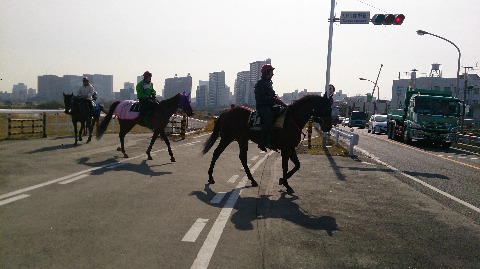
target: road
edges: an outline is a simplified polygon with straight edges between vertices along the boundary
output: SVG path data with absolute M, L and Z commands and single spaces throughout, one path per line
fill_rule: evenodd
M 476 220 L 479 214 L 473 210 L 455 208 L 430 193 L 407 182 L 401 174 L 373 159 L 359 155 L 357 157 L 299 155 L 303 167 L 289 181 L 296 195 L 287 195 L 277 183 L 281 173 L 281 157 L 275 152 L 262 153 L 251 143 L 248 155 L 249 165 L 260 187 L 250 188 L 238 159 L 238 146 L 231 144 L 217 162 L 214 174 L 217 184 L 206 185 L 208 168 L 212 153 L 200 154 L 206 135 L 171 142 L 177 162 L 171 163 L 163 141 L 158 140 L 153 149 L 153 160 L 147 162 L 145 153 L 149 139 L 149 134 L 127 135 L 126 151 L 131 157 L 125 160 L 117 150 L 118 136 L 106 134 L 101 140 L 73 147 L 73 137 L 18 141 L 3 141 L 0 145 L 0 268 L 9 268 L 254 268 L 480 268 L 480 224 Z M 441 177 L 440 173 L 424 172 L 425 177 L 431 174 Z M 450 182 L 458 180 L 446 174 Z M 409 173 L 419 173 L 411 167 Z
M 480 165 L 480 157 L 478 154 L 454 148 L 445 149 L 440 147 L 426 146 L 417 144 L 409 145 L 388 139 L 386 135 L 373 134 L 369 134 L 366 129 L 362 129 L 354 128 L 354 132 L 360 135 L 358 148 L 360 148 L 359 153 L 366 151 L 371 156 L 380 160 L 384 163 L 396 168 L 412 178 L 399 176 L 399 179 L 436 198 L 444 204 L 462 213 L 475 219 L 475 221 L 480 222 L 479 214 L 472 214 L 472 208 L 461 203 L 464 202 L 475 207 L 480 209 L 480 183 L 479 179 Z M 419 181 L 429 185 L 430 187 L 420 184 Z M 439 194 L 442 192 L 446 194 Z

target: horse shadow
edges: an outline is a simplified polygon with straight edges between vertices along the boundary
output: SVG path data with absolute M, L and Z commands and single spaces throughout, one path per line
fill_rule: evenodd
M 254 227 L 253 221 L 257 220 L 272 219 L 282 219 L 311 230 L 325 230 L 329 236 L 333 236 L 333 231 L 339 230 L 335 217 L 327 216 L 314 216 L 303 210 L 295 201 L 299 197 L 286 192 L 282 191 L 279 200 L 270 200 L 271 195 L 262 195 L 259 197 L 239 197 L 235 207 L 237 210 L 231 217 L 231 221 L 235 226 L 236 229 L 243 230 L 252 230 Z M 219 203 L 215 204 L 210 203 L 211 199 L 217 194 L 209 188 L 209 184 L 205 184 L 204 192 L 200 191 L 194 191 L 189 194 L 194 195 L 201 201 L 212 206 L 222 208 L 223 204 Z M 252 213 L 252 208 L 256 209 Z M 234 191 L 232 190 L 229 195 Z
M 63 144 L 59 145 L 41 148 L 28 152 L 25 153 L 27 154 L 33 154 L 37 153 L 53 151 L 60 150 L 64 150 L 77 147 L 80 145 L 75 146 L 74 144 Z
M 78 164 L 84 165 L 92 167 L 100 167 L 102 168 L 91 171 L 91 175 L 101 175 L 109 171 L 129 171 L 152 177 L 160 176 L 169 174 L 173 174 L 171 172 L 154 171 L 152 168 L 159 167 L 167 165 L 171 165 L 173 163 L 167 163 L 156 165 L 151 165 L 147 163 L 147 160 L 143 160 L 140 164 L 122 163 L 118 162 L 117 158 L 112 158 L 99 162 L 89 162 L 90 159 L 87 157 L 83 157 L 78 160 Z

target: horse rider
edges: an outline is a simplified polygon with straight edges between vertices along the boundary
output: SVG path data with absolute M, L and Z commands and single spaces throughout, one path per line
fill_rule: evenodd
M 146 71 L 143 75 L 144 79 L 137 84 L 136 87 L 137 97 L 141 105 L 140 110 L 140 116 L 144 117 L 148 117 L 152 112 L 156 102 L 155 95 L 156 97 L 156 92 L 153 87 L 153 83 L 151 81 L 152 73 Z
M 92 86 L 89 82 L 89 81 L 88 77 L 84 77 L 82 80 L 83 84 L 77 91 L 77 95 L 80 99 L 87 107 L 90 115 L 93 115 L 93 111 L 92 96 L 94 92 L 93 84 Z
M 261 119 L 262 128 L 261 133 L 261 137 L 258 146 L 261 151 L 266 151 L 266 147 L 271 147 L 271 131 L 273 124 L 273 106 L 280 101 L 276 96 L 275 92 L 272 85 L 273 70 L 275 69 L 270 64 L 266 64 L 261 68 L 262 78 L 256 82 L 254 90 L 256 103 L 256 109 Z

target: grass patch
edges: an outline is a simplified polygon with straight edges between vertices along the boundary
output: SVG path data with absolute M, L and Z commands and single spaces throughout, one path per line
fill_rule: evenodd
M 325 149 L 322 145 L 322 135 L 320 135 L 315 138 L 312 138 L 311 143 L 311 149 L 308 148 L 308 142 L 309 141 L 305 140 L 296 148 L 297 154 L 323 155 L 338 156 L 349 156 L 349 150 L 344 148 L 340 145 L 335 145 L 335 141 L 326 138 L 326 145 Z

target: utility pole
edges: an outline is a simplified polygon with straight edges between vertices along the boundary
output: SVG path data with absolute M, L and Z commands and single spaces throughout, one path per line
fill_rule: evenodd
M 463 135 L 464 128 L 464 124 L 466 105 L 466 94 L 468 82 L 468 71 L 469 69 L 473 69 L 473 67 L 462 67 L 465 69 L 464 76 L 464 81 L 463 100 L 463 108 L 461 122 L 461 131 L 460 131 Z

